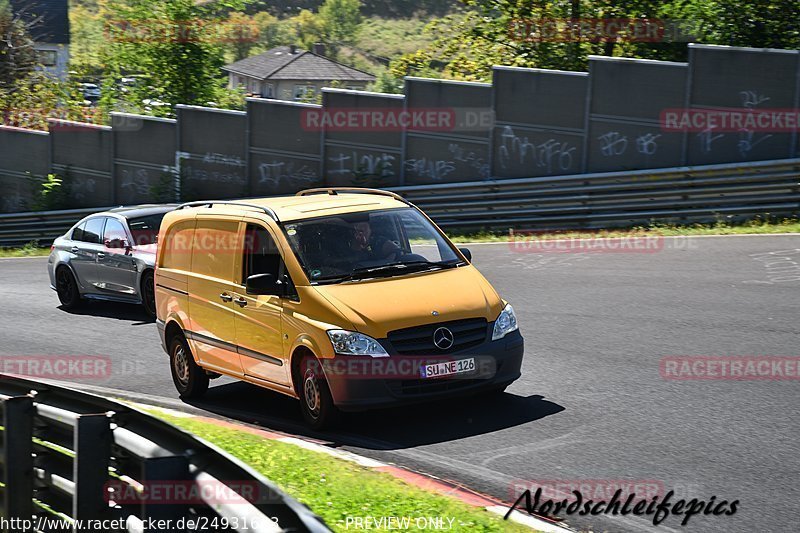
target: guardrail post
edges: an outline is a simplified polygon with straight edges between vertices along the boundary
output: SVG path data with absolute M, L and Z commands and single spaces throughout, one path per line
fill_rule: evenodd
M 189 463 L 186 457 L 178 456 L 145 458 L 142 469 L 145 497 L 142 510 L 142 518 L 146 524 L 149 518 L 153 524 L 161 520 L 171 520 L 172 529 L 155 528 L 151 531 L 177 531 L 176 521 L 184 515 L 190 501 L 180 501 L 181 494 L 189 495 L 190 490 L 176 491 L 177 487 L 186 488 L 191 484 L 192 480 L 189 470 Z M 150 531 L 145 527 L 144 532 Z
M 75 492 L 73 498 L 73 519 L 102 519 L 108 513 L 108 505 L 106 495 L 106 485 L 109 479 L 108 471 L 113 440 L 109 417 L 105 414 L 87 414 L 78 417 L 74 433 L 74 444 L 75 458 L 73 464 L 73 479 L 75 483 Z
M 3 432 L 4 447 L 3 452 L 3 463 L 5 471 L 5 481 L 4 500 L 5 518 L 9 519 L 7 533 L 24 533 L 25 527 L 19 522 L 23 520 L 29 522 L 33 515 L 33 446 L 32 442 L 34 409 L 32 397 L 27 396 L 7 398 L 4 403 Z M 10 520 L 16 518 L 20 520 Z

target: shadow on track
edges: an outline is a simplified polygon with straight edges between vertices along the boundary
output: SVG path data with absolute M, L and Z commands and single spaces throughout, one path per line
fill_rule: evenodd
M 79 306 L 73 309 L 65 309 L 60 305 L 57 307 L 60 311 L 74 315 L 93 316 L 132 322 L 132 325 L 152 324 L 156 321 L 148 316 L 141 305 L 129 303 L 121 303 L 97 300 L 87 300 L 82 302 Z
M 355 413 L 345 413 L 338 427 L 328 432 L 314 432 L 304 425 L 297 401 L 274 392 L 241 382 L 234 382 L 210 388 L 202 399 L 185 401 L 192 406 L 247 423 L 345 445 L 378 450 L 402 449 L 448 441 L 489 433 L 526 424 L 563 411 L 563 407 L 538 395 L 525 397 L 507 393 L 492 396 L 456 398 L 414 405 Z

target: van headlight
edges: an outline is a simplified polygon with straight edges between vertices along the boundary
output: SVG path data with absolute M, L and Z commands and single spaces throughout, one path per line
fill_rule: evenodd
M 361 333 L 344 330 L 328 330 L 327 333 L 330 339 L 336 354 L 343 355 L 352 355 L 378 357 L 388 357 L 389 355 L 385 350 L 381 344 L 371 337 Z
M 495 322 L 492 337 L 493 341 L 503 338 L 509 333 L 518 330 L 518 324 L 513 307 L 509 304 L 507 304 L 498 317 Z

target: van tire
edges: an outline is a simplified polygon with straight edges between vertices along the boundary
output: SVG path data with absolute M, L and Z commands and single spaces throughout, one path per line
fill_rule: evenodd
M 301 363 L 296 372 L 297 388 L 303 417 L 306 423 L 314 430 L 321 430 L 335 426 L 341 414 L 334 404 L 330 390 L 321 365 L 315 356 L 309 354 L 304 356 Z
M 209 379 L 204 369 L 198 366 L 194 360 L 192 353 L 187 342 L 182 334 L 176 334 L 171 338 L 169 346 L 170 366 L 172 376 L 174 384 L 181 397 L 188 399 L 201 397 L 206 391 L 209 385 Z

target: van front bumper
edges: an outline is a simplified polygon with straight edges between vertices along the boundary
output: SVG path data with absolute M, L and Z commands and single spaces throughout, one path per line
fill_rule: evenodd
M 376 408 L 425 402 L 446 398 L 472 395 L 504 387 L 521 377 L 521 366 L 524 350 L 524 341 L 518 330 L 499 340 L 488 342 L 465 351 L 441 356 L 394 356 L 373 359 L 349 356 L 337 356 L 322 362 L 334 402 L 338 408 L 344 411 L 358 411 Z M 424 362 L 456 361 L 474 358 L 477 370 L 443 378 L 422 378 L 420 368 Z

